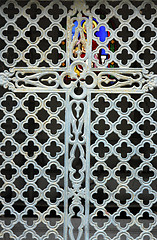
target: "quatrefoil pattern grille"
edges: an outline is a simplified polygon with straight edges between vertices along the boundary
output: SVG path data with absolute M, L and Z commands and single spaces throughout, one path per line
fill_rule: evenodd
M 5 114 L 1 122 L 1 135 L 4 137 L 0 144 L 1 160 L 0 174 L 1 178 L 0 209 L 0 221 L 4 232 L 2 239 L 9 233 L 8 240 L 14 235 L 13 239 L 17 239 L 20 233 L 20 239 L 39 239 L 40 234 L 37 229 L 42 225 L 47 236 L 54 231 L 60 228 L 63 223 L 64 209 L 64 197 L 63 193 L 64 185 L 64 157 L 65 153 L 64 146 L 65 142 L 64 140 L 65 118 L 64 116 L 65 106 L 64 94 L 48 94 L 43 97 L 33 93 L 21 95 L 21 94 L 6 93 L 1 99 L 1 110 Z M 50 108 L 51 98 L 56 102 L 55 106 Z M 53 227 L 53 231 L 49 230 Z M 42 231 L 42 236 L 45 234 Z
M 4 64 L 5 68 L 18 66 L 28 66 L 65 67 L 68 65 L 67 54 L 66 50 L 68 33 L 67 32 L 67 16 L 68 10 L 66 6 L 66 2 L 52 1 L 45 4 L 41 1 L 34 1 L 32 0 L 27 2 L 13 1 L 8 0 L 1 4 L 0 13 L 2 25 L 1 23 L 0 39 L 2 48 L 1 51 L 1 58 Z M 97 26 L 93 30 L 92 36 L 93 40 L 96 44 L 93 48 L 93 63 L 99 67 L 106 67 L 109 65 L 113 66 L 113 61 L 115 66 L 122 67 L 138 67 L 151 68 L 156 62 L 156 19 L 157 9 L 155 3 L 152 1 L 142 1 L 141 4 L 138 4 L 124 0 L 125 1 L 118 1 L 115 3 L 99 1 L 92 7 L 91 12 L 93 19 L 97 22 Z M 96 54 L 99 54 L 101 49 L 106 52 L 107 59 L 104 61 L 96 60 Z M 98 33 L 104 29 L 108 32 L 108 37 L 105 39 Z
M 151 93 L 135 92 L 143 85 L 137 81 L 155 81 L 151 73 L 147 75 L 146 69 L 156 71 L 157 47 L 157 5 L 155 1 L 131 1 L 127 0 L 119 1 L 86 1 L 51 1 L 19 1 L 8 0 L 0 2 L 0 85 L 2 85 L 0 95 L 0 240 L 134 240 L 157 240 L 157 112 L 156 89 Z M 121 89 L 114 92 L 114 84 Z M 105 31 L 106 37 L 101 35 Z M 145 72 L 146 79 L 142 79 Z
M 91 171 L 91 191 L 90 200 L 93 205 L 93 210 L 90 216 L 90 223 L 96 231 L 95 236 L 98 236 L 103 229 L 102 239 L 111 239 L 114 233 L 114 240 L 123 234 L 118 235 L 117 233 L 123 231 L 127 232 L 127 239 L 135 239 L 135 237 L 133 229 L 138 229 L 137 239 L 146 239 L 139 233 L 145 229 L 151 233 L 148 233 L 150 240 L 153 236 L 151 232 L 155 229 L 156 223 L 153 221 L 157 218 L 154 209 L 156 202 L 156 186 L 154 189 L 154 184 L 156 181 L 156 165 L 154 165 L 156 157 L 156 142 L 152 141 L 151 134 L 152 131 L 154 141 L 156 133 L 153 130 L 157 124 L 153 125 L 156 109 L 151 110 L 151 104 L 142 113 L 137 105 L 140 104 L 142 109 L 144 108 L 143 101 L 148 97 L 154 107 L 155 99 L 150 100 L 152 96 L 147 94 L 136 98 L 136 100 L 128 95 L 118 95 L 111 98 L 103 94 L 93 95 L 92 102 L 92 110 L 93 120 L 91 124 Z M 147 117 L 147 111 L 151 111 L 149 116 L 150 122 L 146 121 Z M 105 136 L 100 133 L 105 131 Z M 148 207 L 150 210 L 143 210 Z M 111 224 L 114 223 L 115 229 Z M 147 221 L 144 216 L 147 215 Z M 137 209 L 132 206 L 136 205 Z M 100 214 L 100 211 L 105 212 Z
M 3 236 L 9 232 L 16 240 L 19 234 L 21 239 L 30 234 L 34 234 L 38 240 L 41 236 L 38 232 L 42 225 L 42 238 L 46 236 L 51 239 L 51 235 L 64 239 L 63 228 L 66 209 L 69 208 L 69 239 L 76 239 L 74 234 L 78 235 L 79 231 L 76 227 L 79 221 L 84 222 L 86 217 L 89 219 L 89 230 L 94 229 L 93 236 L 99 237 L 100 233 L 104 239 L 112 239 L 112 233 L 115 239 L 124 232 L 129 240 L 134 238 L 134 229 L 138 229 L 136 237 L 144 239 L 143 234 L 146 230 L 149 237 L 155 236 L 156 222 L 156 174 L 157 168 L 156 161 L 157 149 L 156 145 L 157 141 L 156 106 L 155 98 L 150 94 L 132 96 L 127 94 L 113 95 L 107 95 L 103 93 L 91 93 L 90 108 L 87 108 L 87 101 L 67 100 L 64 95 L 59 93 L 41 94 L 29 93 L 25 94 L 5 93 L 0 102 L 1 109 L 4 113 L 0 121 L 1 125 L 1 142 L 0 146 L 1 156 L 1 165 L 0 169 L 1 179 L 1 222 L 3 230 Z M 89 203 L 90 214 L 81 213 L 85 207 L 85 202 Z M 71 109 L 70 114 L 65 112 L 67 108 Z M 85 197 L 90 189 L 89 199 Z M 85 181 L 85 175 L 88 179 L 88 185 Z M 91 123 L 87 122 L 90 115 Z M 65 186 L 68 182 L 69 191 Z M 70 156 L 66 161 L 66 154 Z M 68 135 L 64 132 L 69 129 Z M 66 172 L 66 163 L 69 167 Z M 68 175 L 70 180 L 65 181 Z M 64 204 L 68 199 L 69 203 Z

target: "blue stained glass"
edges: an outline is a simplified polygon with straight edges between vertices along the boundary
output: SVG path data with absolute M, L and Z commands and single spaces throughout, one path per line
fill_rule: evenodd
M 103 26 L 102 26 L 98 29 L 100 30 L 96 32 L 95 35 L 97 37 L 99 37 L 100 41 L 103 42 L 105 41 L 108 36 L 108 32 L 107 32 L 105 27 Z M 107 55 L 104 49 L 101 49 L 101 55 Z
M 98 29 L 100 30 L 95 33 L 95 34 L 98 38 L 99 36 L 100 41 L 103 42 L 107 39 L 105 38 L 108 37 L 108 32 L 107 32 L 105 27 L 103 26 L 102 26 Z
M 74 36 L 75 34 L 75 29 L 76 29 L 78 25 L 78 21 L 76 20 L 73 22 L 74 26 L 72 28 L 72 41 Z M 83 26 L 83 23 L 86 21 L 84 20 L 81 21 L 81 26 Z M 80 32 L 78 35 L 78 40 L 80 36 Z
M 103 26 L 102 25 L 99 29 L 99 31 L 96 31 L 95 34 L 96 37 L 99 37 L 100 41 L 103 42 L 105 41 L 108 36 L 108 32 L 107 32 L 105 27 Z M 72 41 L 75 34 L 75 30 L 78 25 L 78 21 L 77 20 L 73 22 L 74 26 L 72 28 Z M 101 49 L 101 55 L 107 55 L 104 49 Z M 94 21 L 97 26 L 98 22 L 94 17 L 93 19 L 93 23 Z M 85 21 L 86 20 L 82 20 L 81 23 L 82 27 L 83 25 L 83 24 Z M 79 32 L 78 38 L 79 40 L 80 34 Z
M 73 22 L 74 26 L 72 28 L 72 41 L 75 34 L 75 30 L 78 25 L 78 21 L 75 21 Z

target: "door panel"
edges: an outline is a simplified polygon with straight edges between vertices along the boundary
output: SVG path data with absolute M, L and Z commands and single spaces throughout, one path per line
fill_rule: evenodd
M 156 186 L 157 166 L 156 162 L 157 148 L 157 137 L 156 66 L 156 1 L 94 1 L 11 1 L 0 2 L 0 83 L 1 87 L 0 100 L 0 227 L 0 239 L 34 240 L 96 240 L 123 239 L 151 240 L 157 238 L 156 223 L 157 204 L 156 199 Z

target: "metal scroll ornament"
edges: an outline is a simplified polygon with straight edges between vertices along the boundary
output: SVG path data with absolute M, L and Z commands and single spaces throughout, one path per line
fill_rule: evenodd
M 43 30 L 37 23 L 29 24 L 23 31 L 17 26 L 17 22 L 13 22 L 13 27 L 17 36 L 11 37 L 15 40 L 11 42 L 5 37 L 7 45 L 1 54 L 1 59 L 9 69 L 0 73 L 0 85 L 14 92 L 46 92 L 57 91 L 59 88 L 61 91 L 72 90 L 74 96 L 76 92 L 81 92 L 80 98 L 84 96 L 87 89 L 98 89 L 103 92 L 130 93 L 143 93 L 153 89 L 157 84 L 157 76 L 147 70 L 156 62 L 156 52 L 151 45 L 155 41 L 156 31 L 152 31 L 152 36 L 148 44 L 146 38 L 142 37 L 143 29 L 152 29 L 152 24 L 150 20 L 146 24 L 139 12 L 140 19 L 144 21 L 142 27 L 135 30 L 132 26 L 132 22 L 136 17 L 134 12 L 129 18 L 129 24 L 123 16 L 119 15 L 117 10 L 116 15 L 113 7 L 106 1 L 105 8 L 105 12 L 101 9 L 104 1 L 99 1 L 90 11 L 84 1 L 78 1 L 76 0 L 68 13 L 66 8 L 61 3 L 53 2 L 51 7 L 58 3 L 58 9 L 62 9 L 61 13 L 58 17 L 58 21 L 52 18 L 50 26 Z M 17 49 L 12 49 L 10 44 L 18 43 L 20 35 L 24 36 L 22 41 L 26 41 L 28 47 L 22 53 Z M 132 42 L 135 38 L 141 42 L 144 46 L 139 50 L 133 51 L 130 46 Z M 140 59 L 142 54 L 146 54 L 145 51 L 148 51 L 152 57 L 149 61 L 146 59 Z M 47 50 L 42 52 L 39 48 L 42 42 L 50 46 Z M 36 30 L 34 38 L 28 39 L 29 32 Z M 132 65 L 136 61 L 142 68 L 132 68 Z M 39 20 L 43 17 L 47 16 L 45 12 L 41 12 L 40 16 L 37 16 Z M 130 1 L 124 1 L 128 8 L 132 8 Z M 2 39 L 7 34 L 7 30 L 2 29 Z M 41 67 L 42 60 L 46 61 L 47 67 Z M 28 67 L 19 67 L 22 60 Z M 129 32 L 128 37 L 123 34 L 124 30 Z M 120 2 L 119 9 L 123 8 L 123 4 Z M 116 21 L 121 22 L 120 26 L 116 25 Z M 125 51 L 127 55 L 120 57 Z M 9 55 L 9 60 L 4 57 Z M 57 36 L 52 38 L 52 34 Z M 12 51 L 12 55 L 8 54 Z M 143 7 L 146 5 L 143 2 Z M 118 20 L 114 19 L 116 16 Z M 37 7 L 40 9 L 40 5 Z
M 14 92 L 34 92 L 32 91 L 41 92 L 51 92 L 57 90 L 59 86 L 62 87 L 62 91 L 65 91 L 69 89 L 77 90 L 79 87 L 83 94 L 88 89 L 92 89 L 96 88 L 105 93 L 142 93 L 147 92 L 154 89 L 157 85 L 157 75 L 144 69 L 105 69 L 102 71 L 97 70 L 99 73 L 84 70 L 84 71 L 79 78 L 74 71 L 68 72 L 64 72 L 60 75 L 52 70 L 43 68 L 44 69 L 32 69 L 28 68 L 24 69 L 13 69 L 0 73 L 0 83 L 3 87 L 8 89 Z M 89 79 L 90 83 L 87 83 Z

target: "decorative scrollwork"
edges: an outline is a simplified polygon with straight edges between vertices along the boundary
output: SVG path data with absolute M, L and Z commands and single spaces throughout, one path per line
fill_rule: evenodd
M 156 219 L 157 205 L 156 197 L 157 185 L 157 165 L 156 161 L 157 149 L 157 126 L 156 122 L 157 105 L 154 92 L 149 94 L 157 85 L 157 77 L 155 68 L 156 60 L 156 17 L 157 9 L 155 1 L 145 0 L 141 2 L 128 0 L 118 1 L 101 0 L 93 1 L 57 1 L 19 1 L 7 0 L 0 2 L 0 84 L 2 88 L 0 99 L 0 218 L 1 227 L 0 239 L 42 240 L 115 240 L 120 239 L 155 240 L 157 235 L 156 231 L 157 223 Z
M 119 69 L 100 71 L 97 77 L 96 72 L 91 73 L 87 71 L 84 72 L 78 77 L 74 71 L 72 75 L 70 72 L 63 72 L 62 75 L 49 69 L 42 68 L 44 70 L 34 69 L 26 69 L 22 69 L 20 72 L 20 69 L 12 69 L 11 72 L 5 71 L 4 73 L 0 73 L 0 83 L 3 87 L 8 88 L 13 91 L 25 91 L 27 88 L 27 91 L 33 91 L 33 89 L 37 91 L 44 91 L 49 92 L 56 89 L 60 86 L 64 89 L 73 88 L 78 88 L 79 86 L 83 88 L 92 89 L 93 87 L 97 87 L 105 92 L 116 92 L 121 93 L 125 92 L 134 93 L 143 93 L 154 89 L 157 85 L 157 77 L 154 73 L 144 69 Z

